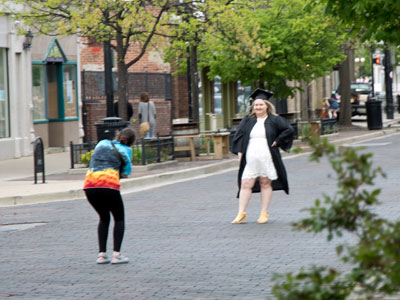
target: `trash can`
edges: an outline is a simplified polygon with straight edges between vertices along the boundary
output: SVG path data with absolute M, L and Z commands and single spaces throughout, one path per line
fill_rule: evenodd
M 375 100 L 372 100 L 366 101 L 366 105 L 367 123 L 368 129 L 371 130 L 382 129 L 383 126 L 382 121 L 382 109 L 381 104 L 382 106 L 382 101 L 374 99 Z
M 115 138 L 116 131 L 125 128 L 129 126 L 129 122 L 125 121 L 122 121 L 122 119 L 118 117 L 108 117 L 101 120 L 104 122 L 99 122 L 95 124 L 97 131 L 97 140 L 99 141 L 105 139 L 109 139 L 111 140 Z
M 211 131 L 217 131 L 217 115 L 212 113 L 207 113 L 206 116 L 207 114 L 210 118 L 210 123 Z

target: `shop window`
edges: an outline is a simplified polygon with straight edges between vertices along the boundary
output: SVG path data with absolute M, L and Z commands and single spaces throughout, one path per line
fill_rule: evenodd
M 7 54 L 6 49 L 0 49 L 0 138 L 9 137 L 9 110 L 8 89 L 8 77 L 7 58 Z
M 45 87 L 45 74 L 43 65 L 32 65 L 32 76 L 33 86 L 32 90 L 33 98 L 33 121 L 47 120 L 46 112 L 46 108 Z
M 237 93 L 238 113 L 241 114 L 245 114 L 249 113 L 250 105 L 250 103 L 249 98 L 252 91 L 251 90 L 251 86 L 245 86 L 240 83 L 240 81 L 239 81 L 237 86 Z
M 213 93 L 214 99 L 214 113 L 218 115 L 221 115 L 222 113 L 222 84 L 219 77 L 218 76 L 214 78 L 214 95 Z
M 77 118 L 77 90 L 76 85 L 77 87 L 76 76 L 76 65 L 63 65 L 63 82 L 64 104 L 64 110 L 65 118 Z

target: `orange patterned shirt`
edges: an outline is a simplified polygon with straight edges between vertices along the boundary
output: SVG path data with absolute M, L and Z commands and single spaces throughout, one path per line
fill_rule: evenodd
M 88 171 L 87 170 L 83 189 L 96 188 L 108 188 L 118 190 L 120 190 L 119 169 L 121 162 L 112 148 L 110 140 L 102 140 L 97 145 L 92 155 Z M 129 175 L 131 172 L 131 149 L 127 146 L 114 141 L 113 141 L 117 149 L 122 156 L 125 162 L 123 170 L 123 174 Z

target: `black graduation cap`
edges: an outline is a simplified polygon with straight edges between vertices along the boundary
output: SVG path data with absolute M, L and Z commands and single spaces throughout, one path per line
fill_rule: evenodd
M 250 96 L 250 99 L 253 101 L 257 99 L 260 99 L 267 100 L 273 96 L 273 93 L 270 91 L 258 88 L 255 91 L 254 90 Z

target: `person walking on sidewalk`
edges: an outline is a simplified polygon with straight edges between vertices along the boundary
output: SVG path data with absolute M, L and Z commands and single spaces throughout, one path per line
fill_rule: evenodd
M 146 122 L 148 122 L 150 127 L 148 132 L 144 134 L 144 138 L 147 139 L 154 138 L 154 132 L 156 121 L 156 111 L 154 103 L 150 101 L 148 93 L 144 92 L 143 92 L 140 97 L 139 107 L 138 108 L 138 112 L 139 124 Z
M 256 89 L 250 96 L 253 100 L 251 107 L 251 113 L 243 118 L 236 131 L 232 145 L 232 152 L 238 155 L 240 162 L 240 166 L 238 176 L 238 182 L 239 190 L 238 194 L 239 202 L 239 209 L 237 217 L 231 222 L 234 224 L 241 224 L 246 223 L 247 219 L 246 209 L 252 194 L 261 191 L 261 211 L 260 216 L 257 221 L 259 223 L 267 223 L 269 218 L 268 208 L 271 201 L 273 190 L 283 190 L 288 194 L 289 190 L 286 172 L 280 153 L 279 147 L 288 152 L 292 145 L 294 134 L 294 130 L 284 118 L 276 115 L 274 105 L 267 100 L 272 97 L 273 93 L 262 89 Z
M 134 143 L 135 135 L 131 128 L 125 128 L 117 134 L 116 140 L 111 141 L 107 139 L 100 141 L 96 146 L 92 155 L 86 176 L 83 189 L 89 202 L 98 214 L 100 218 L 98 225 L 98 235 L 99 253 L 96 262 L 100 264 L 110 263 L 115 264 L 124 263 L 128 263 L 129 259 L 122 255 L 120 251 L 125 229 L 124 204 L 120 192 L 120 178 L 126 178 L 132 172 L 131 163 L 132 152 L 130 146 Z M 108 233 L 110 221 L 110 212 L 114 219 L 113 242 L 114 245 L 112 259 L 110 259 L 106 252 Z

